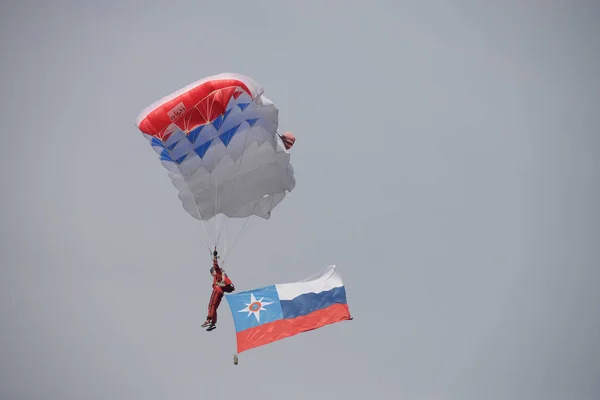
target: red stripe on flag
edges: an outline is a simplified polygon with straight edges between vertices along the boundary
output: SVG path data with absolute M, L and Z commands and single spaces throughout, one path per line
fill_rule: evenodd
M 304 316 L 291 319 L 284 319 L 275 321 L 239 332 L 237 334 L 237 345 L 238 353 L 301 333 L 322 327 L 329 324 L 351 319 L 349 311 L 348 305 L 338 303 Z

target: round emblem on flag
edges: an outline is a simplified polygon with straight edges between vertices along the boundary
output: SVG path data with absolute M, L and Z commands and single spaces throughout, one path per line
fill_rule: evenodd
M 252 292 L 250 295 L 250 303 L 243 303 L 248 306 L 237 312 L 247 312 L 249 317 L 252 313 L 258 322 L 260 322 L 260 311 L 266 311 L 265 305 L 266 306 L 274 303 L 272 302 L 265 302 L 263 297 L 257 300 Z

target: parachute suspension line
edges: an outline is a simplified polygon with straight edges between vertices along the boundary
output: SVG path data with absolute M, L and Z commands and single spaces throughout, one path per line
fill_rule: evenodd
M 219 185 L 219 180 L 215 178 L 215 203 L 214 207 L 215 217 L 215 241 L 214 246 L 217 247 L 218 245 L 218 241 L 217 237 L 219 229 L 218 230 L 219 222 L 219 189 L 218 191 Z M 216 170 L 217 166 L 217 165 L 213 166 Z M 218 136 L 218 131 L 217 134 Z
M 199 210 L 198 204 L 197 203 L 195 199 L 194 200 L 194 204 L 196 208 L 197 213 L 201 223 L 202 224 L 205 235 L 205 244 L 210 254 L 212 255 L 212 252 L 210 244 L 209 224 L 207 220 L 202 219 L 202 216 Z
M 210 249 L 210 245 L 208 244 L 209 240 L 208 241 L 209 236 L 207 222 L 203 220 L 198 206 L 194 198 L 194 205 L 195 205 L 198 216 L 204 228 L 206 240 L 206 244 L 208 251 L 212 254 L 211 250 Z M 183 174 L 179 165 L 177 165 L 177 169 L 179 172 L 182 177 L 184 175 Z M 193 193 L 189 192 L 194 196 Z M 196 107 L 197 103 L 196 105 L 193 107 Z
M 228 226 L 229 218 L 227 218 L 225 222 L 225 232 L 224 243 L 224 247 L 223 245 L 224 252 L 227 251 L 227 246 L 228 230 Z
M 250 220 L 251 216 L 247 216 L 249 217 L 246 217 L 244 223 L 238 232 L 235 239 L 233 243 L 229 249 L 225 254 L 222 260 L 222 265 L 224 265 L 226 260 L 226 259 L 233 249 L 235 245 L 245 231 L 244 228 L 245 228 L 248 221 Z
M 194 198 L 194 203 L 196 207 L 197 212 L 201 222 L 204 229 L 205 237 L 205 244 L 210 254 L 212 254 L 212 253 L 209 242 L 210 235 L 209 234 L 208 222 L 202 219 L 201 212 L 200 214 L 199 208 Z
M 225 238 L 227 235 L 227 231 L 226 229 L 229 218 L 225 215 L 221 216 L 220 211 L 221 199 L 219 191 L 219 180 L 215 179 L 215 232 L 214 240 L 215 240 L 214 246 L 218 247 L 220 243 L 220 240 L 224 230 L 225 230 Z
M 227 245 L 227 228 L 229 220 L 230 219 L 226 216 L 223 217 L 224 221 L 219 232 L 218 236 L 216 240 L 217 245 L 219 244 L 222 233 L 225 231 L 224 241 L 225 243 L 223 247 L 223 253 L 226 249 Z
M 225 215 L 221 216 L 220 217 L 221 201 L 219 190 L 219 181 L 217 178 L 215 181 L 215 247 L 219 246 L 220 240 L 224 230 L 225 232 L 225 243 L 226 241 L 228 232 L 227 229 L 228 225 L 229 217 Z M 218 92 L 221 93 L 225 89 L 219 89 Z M 219 220 L 221 220 L 221 224 L 219 228 Z
M 208 232 L 208 224 L 206 221 L 202 220 L 201 221 L 202 225 L 204 229 L 205 235 L 205 243 L 209 252 L 211 252 L 210 246 L 209 243 L 209 238 L 210 236 Z M 197 205 L 196 206 L 199 214 L 199 209 Z
M 238 173 L 241 168 L 242 163 L 244 158 L 245 152 L 242 152 L 240 158 L 236 164 L 233 182 L 231 189 L 227 198 L 226 204 L 229 205 L 233 193 L 236 185 L 239 179 Z M 236 237 L 228 252 L 226 247 L 227 231 L 225 233 L 225 241 L 224 254 L 227 254 L 223 257 L 222 262 L 224 263 L 226 257 L 233 248 L 237 242 L 241 235 L 250 217 L 250 216 L 245 219 L 244 223 L 238 232 Z M 248 141 L 254 127 L 250 127 L 248 131 L 244 140 L 244 144 L 243 149 L 245 149 L 248 144 Z M 222 231 L 221 230 L 217 239 L 218 244 Z M 256 203 L 253 209 L 253 212 L 256 207 Z M 226 223 L 230 220 L 227 218 Z
M 207 249 L 212 256 L 212 251 L 209 242 L 210 242 L 209 237 L 210 239 L 209 228 L 208 224 L 209 225 L 208 221 L 202 219 L 202 216 L 195 198 L 194 199 L 194 204 L 200 220 L 203 226 L 205 234 L 205 242 Z M 193 107 L 194 108 L 198 111 L 200 111 L 197 107 L 201 102 L 202 101 L 198 101 Z M 180 174 L 183 176 L 181 169 L 178 164 L 177 168 Z M 194 198 L 195 197 L 191 191 L 190 192 Z
M 243 228 L 246 228 L 248 222 L 251 219 L 252 215 L 248 215 L 250 216 L 246 217 L 244 223 L 236 236 L 236 237 L 228 252 L 225 255 L 222 260 L 222 265 L 224 265 L 226 259 L 233 249 L 238 240 L 242 237 L 246 230 Z M 254 210 L 258 204 L 257 202 L 251 211 L 255 211 Z
M 209 238 L 210 238 L 209 230 L 208 221 L 202 219 L 202 216 L 195 198 L 194 194 L 192 193 L 193 198 L 194 196 L 194 204 L 205 233 L 205 243 L 208 251 L 212 256 L 212 251 L 209 242 L 210 242 Z M 202 101 L 198 101 L 193 107 L 196 111 L 201 112 L 198 108 L 198 106 L 201 102 Z M 181 174 L 181 170 L 178 165 L 178 169 Z

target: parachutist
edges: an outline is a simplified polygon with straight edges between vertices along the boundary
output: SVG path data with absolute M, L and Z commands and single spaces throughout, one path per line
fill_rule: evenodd
M 212 283 L 213 290 L 209 301 L 207 318 L 201 327 L 206 327 L 207 331 L 211 331 L 216 329 L 217 317 L 217 310 L 221 302 L 223 296 L 225 292 L 230 293 L 235 290 L 233 283 L 227 275 L 224 270 L 222 270 L 218 263 L 218 253 L 215 246 L 213 254 L 213 265 L 210 270 L 210 272 L 213 277 L 213 285 Z

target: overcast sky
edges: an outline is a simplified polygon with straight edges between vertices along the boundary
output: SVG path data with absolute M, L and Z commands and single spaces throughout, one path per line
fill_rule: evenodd
M 2 199 L 0 231 L 0 396 L 3 400 L 196 399 L 212 398 L 283 399 L 548 400 L 592 400 L 600 397 L 600 214 L 600 127 L 600 6 L 595 1 L 328 1 L 155 1 L 99 0 L 3 1 L 0 6 L 0 110 L 2 121 Z M 236 336 L 227 302 L 221 303 L 219 328 L 209 333 L 201 329 L 210 292 L 209 260 L 203 226 L 184 211 L 166 172 L 134 123 L 139 112 L 153 101 L 199 78 L 222 72 L 238 72 L 256 79 L 280 109 L 280 131 L 292 131 L 298 138 L 291 155 L 298 185 L 267 221 L 254 221 L 228 258 L 228 270 L 239 290 L 304 279 L 331 264 L 338 265 L 346 286 L 353 319 L 242 353 L 238 367 L 232 364 Z

